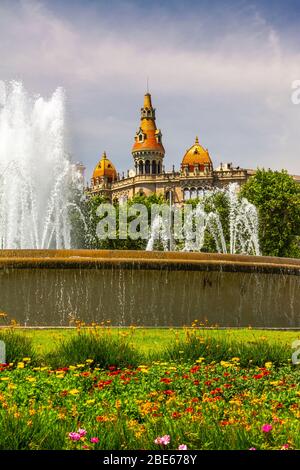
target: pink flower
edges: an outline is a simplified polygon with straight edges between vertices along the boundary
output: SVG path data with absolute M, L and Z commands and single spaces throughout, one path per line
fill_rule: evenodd
M 273 429 L 271 428 L 273 428 L 271 424 L 264 424 L 261 429 L 263 431 L 261 432 L 268 433 Z
M 187 445 L 183 444 L 180 444 L 178 448 L 178 450 L 187 450 L 188 448 L 187 449 Z
M 90 440 L 91 443 L 99 443 L 99 438 L 97 437 L 92 437 Z
M 290 444 L 284 444 L 281 448 L 281 450 L 288 450 L 290 446 L 288 445 Z
M 79 428 L 78 433 L 80 436 L 80 437 L 84 437 L 87 433 L 88 432 L 84 429 L 80 429 Z
M 74 432 L 70 432 L 69 434 L 69 438 L 73 441 L 77 441 L 80 440 L 80 436 L 81 437 L 79 433 Z
M 157 437 L 154 441 L 155 444 L 164 445 L 166 446 L 167 445 L 170 443 L 170 437 L 169 435 L 165 435 L 161 437 Z
M 252 447 L 248 449 L 251 451 L 255 451 L 257 449 L 253 447 Z

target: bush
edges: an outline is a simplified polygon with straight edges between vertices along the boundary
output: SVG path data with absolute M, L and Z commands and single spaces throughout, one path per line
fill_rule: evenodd
M 37 360 L 36 353 L 34 350 L 33 345 L 31 339 L 27 337 L 23 334 L 18 333 L 12 329 L 7 329 L 0 332 L 0 340 L 5 342 L 6 350 L 6 363 L 21 361 L 26 357 L 30 358 L 32 363 L 35 363 Z
M 289 363 L 291 356 L 291 351 L 289 347 L 280 343 L 271 343 L 264 339 L 254 340 L 250 342 L 244 342 L 227 339 L 223 337 L 205 335 L 201 332 L 194 330 L 187 330 L 185 338 L 167 347 L 162 354 L 163 360 L 179 361 L 185 363 L 191 363 L 201 357 L 205 358 L 207 362 L 216 362 L 229 360 L 235 357 L 239 358 L 241 366 L 247 366 L 252 365 L 263 366 L 267 362 L 271 362 L 277 366 Z
M 77 335 L 61 342 L 58 350 L 54 353 L 50 354 L 45 358 L 46 364 L 50 364 L 54 367 L 60 367 L 82 363 L 89 359 L 93 359 L 93 364 L 102 368 L 106 368 L 113 365 L 119 368 L 138 365 L 140 361 L 140 356 L 136 350 L 123 338 L 119 336 L 113 337 L 106 332 L 95 330 L 89 331 L 79 330 Z

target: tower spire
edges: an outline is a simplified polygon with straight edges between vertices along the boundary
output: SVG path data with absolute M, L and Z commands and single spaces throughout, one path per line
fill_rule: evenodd
M 149 83 L 149 79 L 147 76 L 147 92 L 144 96 L 144 104 L 141 110 L 141 116 L 140 125 L 135 137 L 135 142 L 132 149 L 133 156 L 137 173 L 140 174 L 161 174 L 163 166 L 163 160 L 165 152 L 162 142 L 162 135 L 160 130 L 156 126 L 156 122 L 155 109 L 152 105 L 151 95 L 148 91 Z

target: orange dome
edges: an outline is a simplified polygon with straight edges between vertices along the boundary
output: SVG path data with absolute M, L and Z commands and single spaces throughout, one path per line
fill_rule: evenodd
M 183 158 L 182 162 L 182 166 L 185 165 L 189 165 L 189 167 L 193 167 L 190 169 L 192 170 L 195 165 L 200 165 L 201 168 L 205 164 L 213 165 L 212 164 L 212 163 L 208 150 L 203 148 L 199 143 L 198 137 L 196 137 L 195 142 L 195 144 L 189 149 L 188 149 Z
M 93 174 L 93 179 L 107 177 L 108 181 L 113 181 L 117 179 L 117 175 L 116 170 L 114 166 L 111 161 L 107 158 L 105 151 L 101 159 L 95 168 Z

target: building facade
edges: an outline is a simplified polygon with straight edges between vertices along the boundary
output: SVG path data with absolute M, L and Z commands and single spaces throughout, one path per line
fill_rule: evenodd
M 243 184 L 255 171 L 233 167 L 230 163 L 222 164 L 215 169 L 209 151 L 200 144 L 198 137 L 182 158 L 180 167 L 177 171 L 173 165 L 172 171 L 165 171 L 165 151 L 162 140 L 162 131 L 156 127 L 156 114 L 152 104 L 151 96 L 148 92 L 144 97 L 144 103 L 141 109 L 140 124 L 135 136 L 132 152 L 134 169 L 127 171 L 127 175 L 120 176 L 112 162 L 108 159 L 105 152 L 95 168 L 92 176 L 90 186 L 86 189 L 91 196 L 97 194 L 105 196 L 111 201 L 122 201 L 132 198 L 136 195 L 144 195 L 148 196 L 152 194 L 162 195 L 165 199 L 175 204 L 181 204 L 188 199 L 200 197 L 205 191 L 225 187 L 231 183 Z

